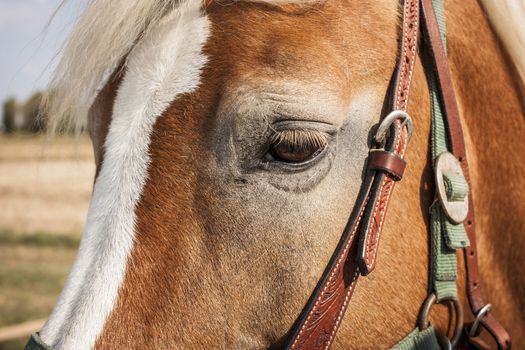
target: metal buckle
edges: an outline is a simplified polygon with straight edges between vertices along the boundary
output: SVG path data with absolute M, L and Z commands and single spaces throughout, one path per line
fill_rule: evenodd
M 391 126 L 396 120 L 401 119 L 401 127 L 406 127 L 407 129 L 408 138 L 407 142 L 409 141 L 413 133 L 413 123 L 411 118 L 407 112 L 399 110 L 395 110 L 390 113 L 383 119 L 378 128 L 376 132 L 375 139 L 376 143 L 383 146 L 386 142 L 386 137 L 389 130 Z
M 443 152 L 436 158 L 435 165 L 435 177 L 438 197 L 445 214 L 450 221 L 455 224 L 460 224 L 466 219 L 469 209 L 469 205 L 468 194 L 463 200 L 457 201 L 452 201 L 448 199 L 443 176 L 444 171 L 459 174 L 465 179 L 460 163 L 452 153 L 448 152 Z
M 468 336 L 472 338 L 477 336 L 478 334 L 478 330 L 481 320 L 492 310 L 492 306 L 491 304 L 487 304 L 481 308 L 477 314 L 475 319 L 469 331 L 469 332 Z
M 444 336 L 438 336 L 441 346 L 445 349 L 449 348 L 453 349 L 457 344 L 460 338 L 464 322 L 463 316 L 463 312 L 462 307 L 460 303 L 457 299 L 448 299 L 443 302 L 446 303 L 455 310 L 455 319 L 456 323 L 453 335 L 450 340 Z M 437 298 L 435 293 L 430 293 L 426 299 L 423 304 L 417 320 L 417 325 L 420 330 L 426 330 L 430 325 L 428 318 L 429 314 L 432 308 L 437 302 Z

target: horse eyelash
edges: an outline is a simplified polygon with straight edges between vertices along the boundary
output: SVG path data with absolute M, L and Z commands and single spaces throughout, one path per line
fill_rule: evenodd
M 323 148 L 328 144 L 328 140 L 326 135 L 318 131 L 312 130 L 303 130 L 300 129 L 296 130 L 286 130 L 278 131 L 272 136 L 271 140 L 271 144 L 274 146 L 278 145 L 282 143 L 302 148 L 312 147 Z

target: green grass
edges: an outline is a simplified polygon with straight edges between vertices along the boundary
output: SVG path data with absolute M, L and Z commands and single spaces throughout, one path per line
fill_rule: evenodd
M 23 339 L 19 339 L 2 343 L 0 343 L 0 350 L 19 350 L 23 349 L 28 339 L 24 338 Z
M 44 318 L 48 316 L 64 283 L 77 250 L 79 242 L 78 235 L 65 236 L 61 235 L 55 235 L 43 232 L 32 234 L 15 233 L 8 230 L 0 230 L 0 327 L 37 319 Z M 0 344 L 0 350 L 17 349 L 25 340 Z
M 0 230 L 0 246 L 18 246 L 22 245 L 28 247 L 59 247 L 76 249 L 81 241 L 78 235 L 57 235 L 41 232 L 26 234 L 16 233 L 9 230 Z

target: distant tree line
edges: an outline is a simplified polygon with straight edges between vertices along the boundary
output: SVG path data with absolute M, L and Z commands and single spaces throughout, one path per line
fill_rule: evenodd
M 14 98 L 13 97 L 6 100 L 3 104 L 3 112 L 2 116 L 3 124 L 3 131 L 6 133 L 22 132 L 37 133 L 45 131 L 45 116 L 41 108 L 41 104 L 43 96 L 43 92 L 37 92 L 30 97 L 27 101 L 21 103 Z

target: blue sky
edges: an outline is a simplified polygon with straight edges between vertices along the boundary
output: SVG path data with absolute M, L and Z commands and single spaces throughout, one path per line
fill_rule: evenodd
M 53 66 L 49 65 L 60 45 L 71 29 L 80 12 L 86 0 L 71 0 L 60 10 L 50 26 L 46 27 L 52 15 L 63 0 L 0 0 L 0 103 L 8 97 L 13 96 L 22 101 L 26 99 L 36 90 L 43 88 L 46 84 Z

